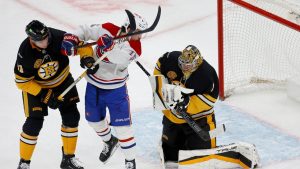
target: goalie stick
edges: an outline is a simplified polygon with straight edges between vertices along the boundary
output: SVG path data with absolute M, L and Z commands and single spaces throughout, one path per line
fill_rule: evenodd
M 128 17 L 130 24 L 129 26 L 131 31 L 127 34 L 125 35 L 114 37 L 113 40 L 118 40 L 118 43 L 122 42 L 126 40 L 125 38 L 131 36 L 146 33 L 154 30 L 156 27 L 160 19 L 161 12 L 161 8 L 162 7 L 158 6 L 158 11 L 155 19 L 152 25 L 148 28 L 147 29 L 135 32 L 132 32 L 136 29 L 136 25 L 135 21 L 134 16 L 129 10 L 125 10 L 125 11 L 128 16 Z M 63 97 L 87 74 L 87 70 L 85 70 L 72 84 L 59 95 L 57 99 L 61 101 L 63 101 Z M 98 64 L 105 58 L 108 56 L 109 52 L 107 52 L 98 59 L 97 60 L 92 68 L 92 69 Z M 88 46 L 91 46 L 96 44 L 96 42 L 91 42 L 93 43 L 89 43 L 79 46 L 74 47 L 76 48 L 76 49 Z M 120 38 L 121 40 L 121 41 L 119 40 Z
M 218 135 L 225 132 L 226 131 L 225 124 L 223 124 L 218 128 L 212 129 L 214 130 L 207 131 L 203 130 L 195 121 L 186 111 L 181 109 L 178 109 L 176 110 L 179 114 L 188 124 L 196 133 L 201 139 L 205 141 L 209 141 L 209 140 L 214 138 Z M 144 67 L 140 62 L 136 61 L 136 63 L 143 71 L 149 78 L 150 74 Z M 162 102 L 163 106 L 164 104 L 161 98 L 160 99 L 160 101 Z
M 193 119 L 185 110 L 178 108 L 176 110 L 180 116 L 181 116 L 185 119 L 188 124 L 196 133 L 202 140 L 207 141 L 208 141 L 214 138 L 218 135 L 225 132 L 226 130 L 225 125 L 223 124 L 218 128 L 216 128 L 207 132 L 208 131 L 203 130 Z

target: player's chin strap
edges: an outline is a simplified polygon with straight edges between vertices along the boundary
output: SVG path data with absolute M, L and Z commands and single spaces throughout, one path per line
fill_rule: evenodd
M 133 32 L 136 28 L 136 25 L 135 21 L 134 16 L 129 10 L 125 10 L 125 11 L 128 16 L 130 23 L 130 25 L 129 26 L 131 31 L 124 35 L 118 36 L 113 38 L 115 42 L 116 41 L 118 43 L 125 41 L 126 41 L 126 37 L 129 37 L 135 35 L 146 33 L 154 30 L 156 27 L 160 19 L 161 12 L 161 8 L 162 7 L 158 6 L 158 11 L 155 19 L 152 25 L 148 28 L 144 30 L 138 31 Z M 58 100 L 63 101 L 63 97 L 87 74 L 87 70 L 85 70 L 73 83 L 58 96 Z M 109 52 L 108 52 L 104 54 L 98 59 L 96 61 L 91 69 L 92 69 L 98 64 L 105 58 L 109 55 Z M 76 47 L 77 49 L 79 48 L 83 48 L 83 47 L 95 45 L 98 42 L 93 42 L 91 43 L 87 43 Z

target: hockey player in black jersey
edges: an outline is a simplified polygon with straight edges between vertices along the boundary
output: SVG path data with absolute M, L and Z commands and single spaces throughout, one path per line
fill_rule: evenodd
M 162 100 L 165 100 L 168 109 L 163 110 L 164 115 L 163 120 L 163 126 L 162 145 L 164 156 L 166 162 L 176 162 L 177 164 L 179 150 L 209 149 L 216 147 L 216 139 L 205 141 L 201 140 L 198 136 L 186 122 L 182 117 L 177 114 L 176 110 L 178 105 L 183 106 L 184 110 L 188 112 L 198 125 L 207 131 L 214 129 L 216 125 L 214 111 L 214 104 L 217 99 L 219 90 L 218 86 L 219 84 L 217 75 L 214 69 L 207 61 L 203 59 L 198 49 L 194 45 L 189 45 L 182 51 L 174 51 L 165 53 L 157 62 L 154 72 L 154 75 L 162 75 L 167 79 L 169 84 L 165 85 L 163 89 L 162 88 L 163 93 L 158 93 Z M 172 95 L 176 95 L 179 94 L 178 98 L 171 99 Z M 176 93 L 169 94 L 171 91 Z
M 78 46 L 79 41 L 77 37 L 60 30 L 48 27 L 39 21 L 34 20 L 26 26 L 26 34 L 29 36 L 21 43 L 18 53 L 14 69 L 15 75 L 15 81 L 18 88 L 22 90 L 23 104 L 26 119 L 23 125 L 22 132 L 20 138 L 20 160 L 18 169 L 29 169 L 31 157 L 34 151 L 40 131 L 43 125 L 44 117 L 48 115 L 48 107 L 52 109 L 59 109 L 62 120 L 61 130 L 61 134 L 63 145 L 63 158 L 60 167 L 63 169 L 84 169 L 74 155 L 77 143 L 78 127 L 80 116 L 77 106 L 79 99 L 78 93 L 76 87 L 72 88 L 65 96 L 63 101 L 58 101 L 57 96 L 65 90 L 74 80 L 70 72 L 68 55 L 72 52 L 69 47 L 71 42 Z
M 201 139 L 183 117 L 177 111 L 182 110 L 189 114 L 198 126 L 203 130 L 208 132 L 216 128 L 214 105 L 217 100 L 219 92 L 219 83 L 217 74 L 215 70 L 202 56 L 199 50 L 194 45 L 189 45 L 182 51 L 176 51 L 168 52 L 158 59 L 154 72 L 154 82 L 150 80 L 155 94 L 160 102 L 162 111 L 164 115 L 163 120 L 163 127 L 161 147 L 161 155 L 163 164 L 166 169 L 170 169 L 195 168 L 199 169 L 216 168 L 235 168 L 241 166 L 244 168 L 253 168 L 259 164 L 259 158 L 254 145 L 246 143 L 238 143 L 222 146 L 216 146 L 216 138 L 212 138 L 207 141 Z

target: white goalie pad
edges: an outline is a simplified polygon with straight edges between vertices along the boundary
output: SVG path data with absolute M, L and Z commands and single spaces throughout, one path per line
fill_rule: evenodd
M 162 169 L 165 169 L 165 164 L 164 155 L 162 147 L 162 141 L 160 140 L 158 144 L 158 148 L 157 146 L 160 157 Z
M 163 101 L 163 98 L 160 97 L 162 96 L 157 93 L 162 93 L 162 86 L 165 86 L 163 85 L 168 84 L 167 79 L 162 75 L 155 75 L 153 76 L 149 76 L 149 80 L 152 88 L 153 96 L 153 108 L 158 111 L 164 110 L 167 109 L 166 106 Z
M 228 145 L 220 146 L 216 148 L 212 149 L 198 150 L 179 150 L 179 162 L 178 169 L 217 169 L 215 168 L 222 169 L 245 168 L 250 168 L 252 169 L 260 166 L 260 159 L 255 146 L 252 144 L 241 142 L 237 143 L 233 143 Z

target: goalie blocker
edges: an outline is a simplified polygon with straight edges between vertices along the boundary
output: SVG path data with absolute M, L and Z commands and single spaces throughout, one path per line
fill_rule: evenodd
M 226 145 L 220 146 L 216 148 L 211 149 L 195 150 L 179 150 L 179 159 L 178 163 L 172 162 L 166 162 L 162 159 L 164 159 L 164 155 L 162 150 L 161 141 L 159 147 L 159 151 L 162 161 L 162 165 L 164 169 L 216 169 L 214 168 L 223 169 L 231 169 L 236 168 L 251 169 L 256 168 L 261 166 L 260 162 L 260 158 L 257 152 L 255 145 L 243 142 L 233 143 Z

